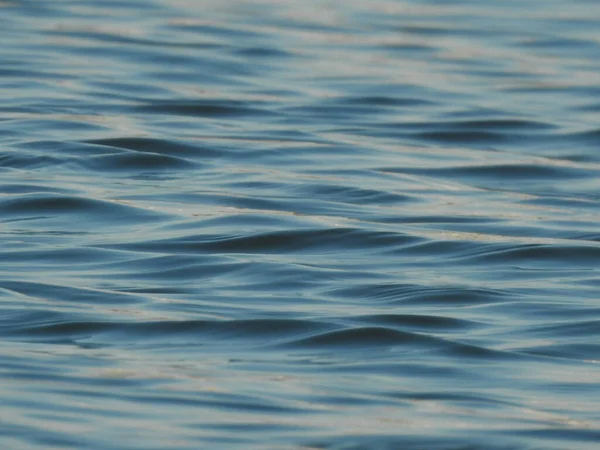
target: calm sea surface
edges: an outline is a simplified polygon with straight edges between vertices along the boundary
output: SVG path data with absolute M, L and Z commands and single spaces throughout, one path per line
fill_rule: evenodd
M 596 450 L 600 444 L 600 1 L 241 0 L 0 0 L 0 449 L 50 449 L 137 450 L 190 449 Z

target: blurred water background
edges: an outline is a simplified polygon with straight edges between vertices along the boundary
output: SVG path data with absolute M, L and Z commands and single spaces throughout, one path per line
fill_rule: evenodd
M 416 450 L 597 449 L 600 439 L 600 3 L 596 1 L 250 0 L 0 0 L 0 446 L 4 449 L 411 449 Z

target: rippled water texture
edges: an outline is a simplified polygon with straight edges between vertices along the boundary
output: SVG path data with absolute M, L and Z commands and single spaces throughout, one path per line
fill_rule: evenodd
M 0 0 L 0 446 L 4 449 L 324 449 L 499 450 L 598 449 L 600 435 L 600 3 L 594 1 L 394 1 Z

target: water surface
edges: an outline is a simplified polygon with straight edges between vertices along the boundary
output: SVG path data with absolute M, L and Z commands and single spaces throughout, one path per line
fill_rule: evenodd
M 600 6 L 595 1 L 391 1 L 210 1 L 174 0 L 0 1 L 0 239 L 0 441 L 6 449 L 411 449 L 560 450 L 596 449 L 600 440 L 600 152 Z

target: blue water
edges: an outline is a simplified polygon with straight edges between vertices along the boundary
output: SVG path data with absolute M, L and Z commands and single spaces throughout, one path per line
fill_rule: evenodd
M 248 449 L 571 450 L 600 448 L 600 2 L 554 1 L 232 0 L 0 0 L 0 448 L 5 449 Z

